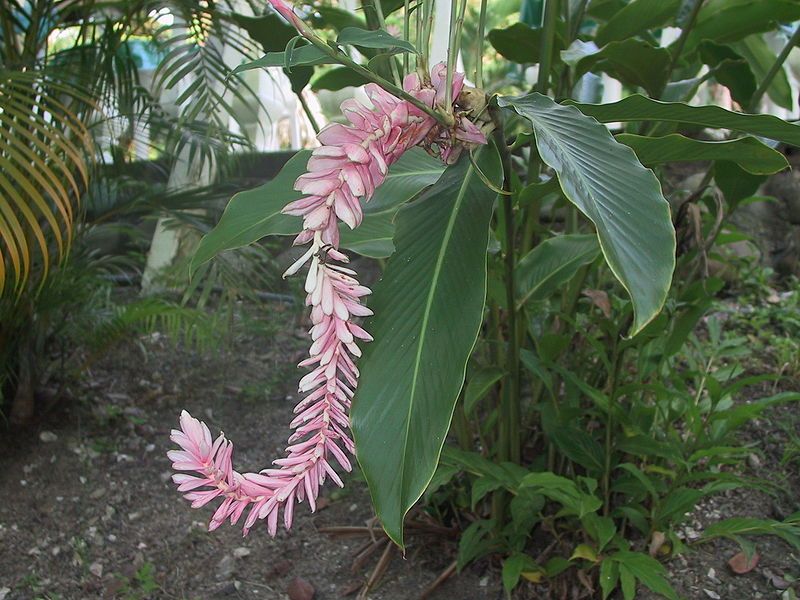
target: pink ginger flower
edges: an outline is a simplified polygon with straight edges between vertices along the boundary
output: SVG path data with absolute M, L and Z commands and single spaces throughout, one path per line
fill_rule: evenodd
M 207 426 L 184 411 L 180 419 L 181 430 L 172 430 L 171 440 L 182 448 L 167 453 L 177 472 L 172 479 L 196 509 L 217 498 L 222 500 L 211 519 L 208 530 L 214 530 L 227 520 L 235 524 L 248 509 L 243 528 L 245 536 L 258 519 L 266 519 L 268 534 L 275 536 L 281 509 L 285 528 L 291 528 L 296 503 L 307 501 L 313 513 L 320 488 L 329 477 L 339 486 L 344 485 L 333 467 L 333 461 L 346 471 L 352 470 L 348 454 L 354 455 L 354 445 L 348 434 L 350 405 L 360 376 L 354 359 L 362 355 L 356 340 L 371 341 L 371 336 L 352 319 L 373 314 L 361 301 L 371 291 L 357 282 L 354 271 L 331 261 L 347 264 L 348 258 L 339 251 L 339 220 L 355 229 L 363 219 L 361 202 L 367 202 L 386 178 L 389 167 L 409 149 L 419 144 L 448 163 L 454 162 L 464 145 L 487 143 L 481 130 L 451 106 L 448 111 L 455 116 L 454 125 L 448 129 L 441 127 L 434 118 L 405 100 L 398 99 L 373 83 L 365 88 L 373 107 L 368 108 L 351 99 L 340 106 L 350 124 L 329 124 L 317 136 L 322 145 L 313 151 L 305 173 L 296 180 L 295 187 L 304 197 L 285 206 L 284 213 L 303 217 L 303 230 L 296 238 L 294 244 L 312 243 L 303 255 L 285 272 L 284 277 L 295 273 L 310 262 L 305 282 L 306 304 L 311 307 L 310 356 L 298 365 L 312 368 L 299 382 L 299 392 L 306 395 L 297 405 L 285 457 L 273 460 L 273 466 L 256 473 L 240 473 L 232 469 L 233 444 L 221 433 L 214 441 Z M 430 86 L 413 73 L 404 79 L 404 90 L 431 108 L 445 109 L 445 64 L 434 66 Z M 269 0 L 277 11 L 305 32 L 304 25 L 282 0 Z M 458 99 L 463 86 L 464 74 L 454 74 L 452 97 Z

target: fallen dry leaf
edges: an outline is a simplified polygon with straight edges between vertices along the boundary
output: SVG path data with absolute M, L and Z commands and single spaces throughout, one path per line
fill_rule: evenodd
M 659 553 L 661 549 L 664 545 L 666 541 L 666 535 L 662 532 L 658 531 L 654 531 L 652 535 L 648 550 L 651 557 L 656 557 Z
M 753 554 L 748 562 L 746 555 L 742 552 L 739 552 L 728 561 L 728 565 L 733 572 L 737 574 L 745 574 L 753 570 L 758 564 L 760 557 L 758 553 Z
M 287 592 L 290 600 L 313 600 L 315 593 L 315 588 L 307 581 L 296 576 L 288 585 Z
M 611 304 L 608 295 L 605 291 L 592 289 L 586 289 L 581 293 L 585 296 L 591 299 L 592 303 L 598 308 L 599 308 L 606 318 L 611 318 Z

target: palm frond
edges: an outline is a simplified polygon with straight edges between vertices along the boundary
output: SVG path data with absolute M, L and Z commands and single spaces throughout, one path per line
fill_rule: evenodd
M 16 293 L 20 293 L 36 268 L 38 283 L 45 279 L 53 258 L 52 244 L 58 257 L 63 258 L 69 250 L 78 201 L 89 180 L 89 165 L 93 149 L 92 138 L 84 122 L 84 109 L 94 103 L 83 91 L 49 77 L 42 71 L 0 71 L 0 190 L 0 295 L 11 282 Z
M 243 136 L 238 136 L 231 129 L 245 130 L 243 116 L 256 112 L 260 102 L 258 95 L 242 78 L 230 76 L 231 65 L 226 63 L 226 52 L 233 52 L 246 56 L 256 56 L 256 47 L 238 26 L 225 16 L 223 11 L 212 2 L 182 1 L 168 3 L 175 19 L 173 24 L 161 27 L 153 35 L 161 50 L 163 57 L 154 75 L 154 85 L 163 97 L 172 96 L 172 103 L 177 107 L 180 126 L 171 130 L 181 134 L 172 140 L 175 146 L 191 145 L 200 147 L 204 160 L 237 146 L 248 146 L 250 142 Z M 224 138 L 225 142 L 214 147 L 207 145 L 208 140 Z M 244 106 L 246 110 L 237 109 L 236 105 Z M 207 142 L 202 148 L 199 142 Z M 174 154 L 180 154 L 179 148 Z

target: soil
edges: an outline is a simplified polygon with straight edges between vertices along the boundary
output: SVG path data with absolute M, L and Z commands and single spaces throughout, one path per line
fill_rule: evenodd
M 297 363 L 305 352 L 305 338 L 292 311 L 274 304 L 268 322 L 284 324 L 239 336 L 225 352 L 203 353 L 175 346 L 157 334 L 140 337 L 111 350 L 70 389 L 71 399 L 59 403 L 34 427 L 0 439 L 0 599 L 169 598 L 193 599 L 230 598 L 280 600 L 333 599 L 355 594 L 371 575 L 387 545 L 376 531 L 374 546 L 362 529 L 355 538 L 326 534 L 324 527 L 365 527 L 373 515 L 365 485 L 356 474 L 348 476 L 344 490 L 328 486 L 316 514 L 310 515 L 305 505 L 297 509 L 294 528 L 271 539 L 262 525 L 242 539 L 239 527 L 224 527 L 210 534 L 205 529 L 213 508 L 192 510 L 170 482 L 169 434 L 183 408 L 207 422 L 212 430 L 223 429 L 236 446 L 234 460 L 239 470 L 259 470 L 282 452 L 293 405 Z M 670 580 L 683 599 L 792 599 L 785 590 L 800 573 L 800 557 L 778 538 L 757 538 L 759 565 L 745 575 L 734 575 L 726 564 L 739 548 L 729 540 L 705 543 L 666 563 Z M 800 482 L 794 465 L 780 466 L 789 424 L 800 435 L 794 410 L 786 406 L 747 426 L 744 438 L 754 449 L 749 464 L 752 475 L 767 477 L 780 486 L 774 495 L 753 489 L 730 490 L 703 503 L 687 521 L 682 534 L 691 542 L 707 524 L 726 517 L 784 518 L 800 508 Z M 455 561 L 454 538 L 442 533 L 412 535 L 405 558 L 391 550 L 387 571 L 366 597 L 378 600 L 417 598 Z M 484 560 L 445 580 L 428 597 L 459 600 L 504 598 L 497 561 Z M 589 597 L 582 583 L 575 581 L 566 586 L 569 596 L 555 596 L 543 587 L 525 582 L 514 595 L 517 599 Z M 764 396 L 770 389 L 749 389 L 753 397 Z M 657 598 L 641 589 L 636 598 Z
M 294 367 L 306 350 L 302 331 L 294 331 L 295 315 L 276 306 L 270 320 L 292 324 L 283 331 L 267 331 L 240 339 L 224 354 L 204 354 L 176 347 L 159 335 L 146 336 L 114 349 L 86 373 L 70 400 L 61 403 L 35 427 L 0 439 L 0 599 L 188 598 L 193 599 L 310 600 L 309 584 L 316 600 L 352 597 L 371 574 L 384 549 L 382 544 L 356 571 L 351 568 L 359 551 L 371 542 L 367 534 L 346 538 L 327 535 L 319 529 L 332 526 L 364 526 L 373 515 L 365 485 L 353 475 L 345 478 L 345 489 L 327 486 L 319 510 L 311 516 L 305 504 L 297 508 L 293 530 L 269 537 L 262 523 L 243 539 L 240 527 L 224 527 L 212 533 L 205 531 L 213 508 L 191 509 L 170 480 L 169 433 L 184 408 L 235 442 L 235 467 L 243 471 L 263 468 L 282 453 L 291 417 L 297 376 Z M 368 598 L 391 600 L 417 597 L 456 559 L 452 538 L 432 535 L 410 537 L 405 559 L 396 551 L 390 557 L 388 570 Z M 501 598 L 499 579 L 484 563 L 446 580 L 429 598 Z

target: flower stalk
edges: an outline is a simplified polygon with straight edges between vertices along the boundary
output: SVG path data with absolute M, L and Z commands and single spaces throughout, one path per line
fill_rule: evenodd
M 258 519 L 266 521 L 269 534 L 275 536 L 281 510 L 285 528 L 292 526 L 295 504 L 306 501 L 314 512 L 321 486 L 329 479 L 343 486 L 334 464 L 349 472 L 354 446 L 349 434 L 349 410 L 360 375 L 354 361 L 362 355 L 358 342 L 373 339 L 355 320 L 373 314 L 362 300 L 372 292 L 357 281 L 355 271 L 345 266 L 349 258 L 339 250 L 339 223 L 356 229 L 364 218 L 361 203 L 369 201 L 388 174 L 389 167 L 411 148 L 419 144 L 448 163 L 454 161 L 465 147 L 486 143 L 485 134 L 462 112 L 456 115 L 453 106 L 443 104 L 446 97 L 459 98 L 463 90 L 463 73 L 452 76 L 452 89 L 445 93 L 444 87 L 449 81 L 444 63 L 435 67 L 426 81 L 415 73 L 405 76 L 402 90 L 387 82 L 367 84 L 365 90 L 372 104 L 371 109 L 350 98 L 340 106 L 349 124 L 331 123 L 316 136 L 322 145 L 313 151 L 304 174 L 294 182 L 303 197 L 287 205 L 282 212 L 303 218 L 303 228 L 293 243 L 309 247 L 284 273 L 284 277 L 294 275 L 308 264 L 304 287 L 311 320 L 309 357 L 298 364 L 311 370 L 299 381 L 299 392 L 304 396 L 297 405 L 285 457 L 273 460 L 273 466 L 256 473 L 239 473 L 232 468 L 233 444 L 221 433 L 213 442 L 208 427 L 184 411 L 180 419 L 180 429 L 173 430 L 171 438 L 181 449 L 167 453 L 177 472 L 172 478 L 195 508 L 217 499 L 223 500 L 210 520 L 209 529 L 214 530 L 227 520 L 234 524 L 249 510 L 242 529 L 246 535 Z M 313 44 L 338 57 L 341 53 L 318 39 L 282 0 L 270 1 Z M 447 127 L 433 115 L 449 115 Z M 363 69 L 348 58 L 342 62 Z

